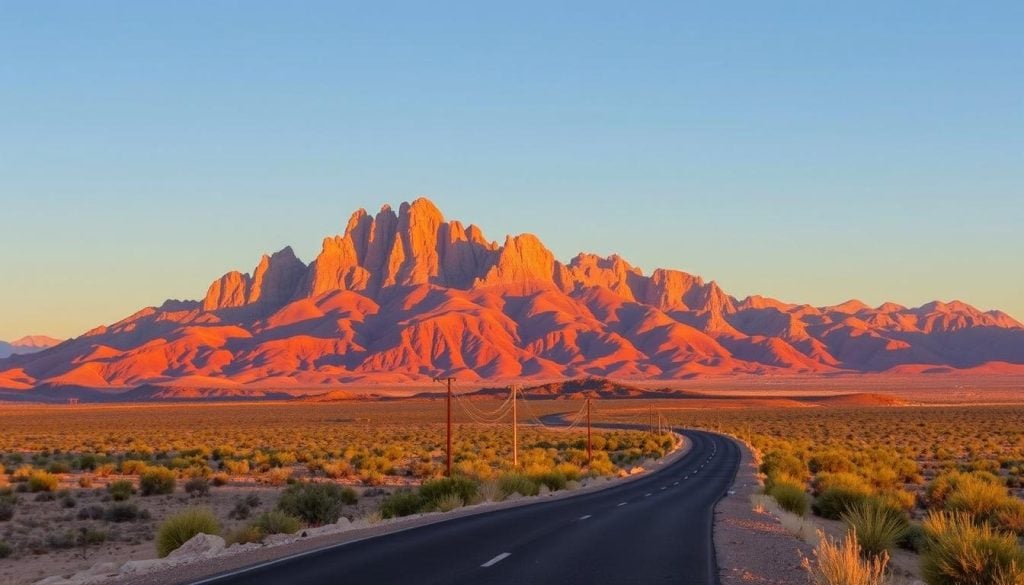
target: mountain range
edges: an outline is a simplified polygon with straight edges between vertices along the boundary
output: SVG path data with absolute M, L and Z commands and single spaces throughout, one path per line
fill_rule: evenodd
M 721 375 L 831 374 L 954 372 L 985 373 L 1024 373 L 1024 325 L 1001 311 L 982 311 L 962 302 L 933 302 L 912 309 L 889 302 L 874 308 L 856 300 L 825 307 L 789 303 L 761 296 L 735 298 L 711 281 L 678 270 L 658 269 L 647 275 L 618 256 L 579 255 L 564 264 L 533 234 L 510 235 L 500 243 L 488 240 L 477 226 L 447 220 L 433 203 L 423 197 L 394 210 L 386 205 L 374 216 L 360 209 L 351 216 L 342 235 L 325 238 L 319 254 L 308 266 L 288 248 L 262 258 L 251 273 L 230 272 L 213 281 L 202 300 L 170 300 L 37 353 L 0 359 L 0 388 L 12 391 L 66 387 L 119 391 L 140 387 L 283 389 L 355 384 L 406 384 L 445 374 L 467 381 L 526 379 L 551 380 L 588 376 L 668 380 Z
M 0 359 L 8 357 L 15 354 L 28 354 L 35 353 L 59 344 L 62 340 L 40 335 L 26 336 L 11 342 L 0 341 Z

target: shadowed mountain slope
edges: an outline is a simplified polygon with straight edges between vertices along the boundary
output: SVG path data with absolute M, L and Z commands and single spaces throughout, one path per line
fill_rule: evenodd
M 428 199 L 419 199 L 394 210 L 386 205 L 374 216 L 361 209 L 352 215 L 342 235 L 325 238 L 320 254 L 307 266 L 288 248 L 262 258 L 251 274 L 231 271 L 213 282 L 201 301 L 169 301 L 40 352 L 0 359 L 0 389 L 27 390 L 41 385 L 117 389 L 156 384 L 185 388 L 290 388 L 351 383 L 405 383 L 443 374 L 466 380 L 549 379 L 588 377 L 683 379 L 709 375 L 913 371 L 1024 372 L 1024 326 L 999 311 L 983 312 L 961 302 L 934 302 L 914 309 L 888 303 L 874 309 L 854 300 L 828 308 L 793 304 L 759 296 L 737 299 L 699 276 L 660 268 L 647 276 L 621 258 L 582 254 L 563 264 L 531 233 L 508 237 L 501 243 L 488 240 L 478 227 L 447 220 Z

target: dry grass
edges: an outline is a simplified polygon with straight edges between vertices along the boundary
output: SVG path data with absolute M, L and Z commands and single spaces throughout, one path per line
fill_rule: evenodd
M 839 540 L 823 535 L 814 551 L 814 559 L 803 558 L 803 564 L 809 573 L 811 582 L 817 585 L 887 585 L 886 568 L 889 558 L 887 553 L 865 559 L 857 542 L 856 534 L 851 531 L 845 538 Z

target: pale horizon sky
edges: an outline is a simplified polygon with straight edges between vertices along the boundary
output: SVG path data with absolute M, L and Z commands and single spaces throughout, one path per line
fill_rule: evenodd
M 0 25 L 0 275 L 0 341 L 33 334 L 71 337 L 169 298 L 201 299 L 211 281 L 230 270 L 251 271 L 261 255 L 291 245 L 308 264 L 325 236 L 340 233 L 351 211 L 429 196 L 449 218 L 476 224 L 499 243 L 507 233 L 534 232 L 565 262 L 580 251 L 620 255 L 649 273 L 655 267 L 675 268 L 716 280 L 733 296 L 762 295 L 825 306 L 856 298 L 874 306 L 888 300 L 910 306 L 956 299 L 1024 319 L 1024 7 L 1008 1 L 974 5 L 934 2 L 833 4 L 693 3 L 522 3 L 501 7 L 469 3 L 344 5 L 340 3 L 190 2 L 6 2 Z

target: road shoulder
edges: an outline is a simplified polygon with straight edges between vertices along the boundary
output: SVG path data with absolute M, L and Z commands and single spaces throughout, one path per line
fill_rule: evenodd
M 748 446 L 733 438 L 740 448 L 741 458 L 735 481 L 728 494 L 715 507 L 714 538 L 721 585 L 748 585 L 752 584 L 793 585 L 807 583 L 807 575 L 800 565 L 802 557 L 811 555 L 811 547 L 791 534 L 783 525 L 781 521 L 766 510 L 755 506 L 753 498 L 763 490 L 756 459 Z

